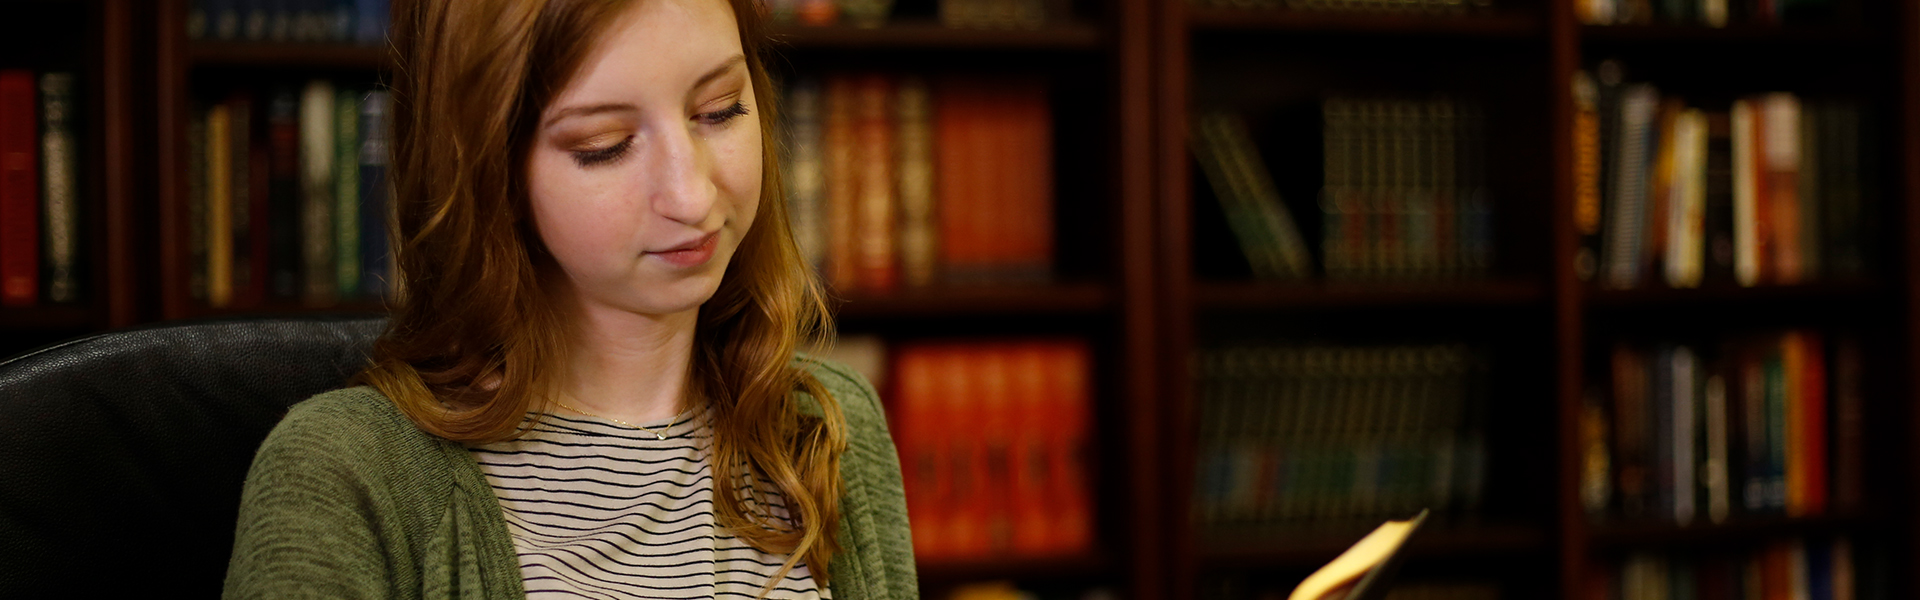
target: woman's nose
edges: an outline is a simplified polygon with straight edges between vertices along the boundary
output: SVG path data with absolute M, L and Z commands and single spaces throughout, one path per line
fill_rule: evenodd
M 646 190 L 647 200 L 652 210 L 669 219 L 699 228 L 708 217 L 716 201 L 717 189 L 710 176 L 711 162 L 705 141 L 687 126 L 659 127 L 647 167 L 642 176 L 648 180 L 641 183 L 640 189 Z

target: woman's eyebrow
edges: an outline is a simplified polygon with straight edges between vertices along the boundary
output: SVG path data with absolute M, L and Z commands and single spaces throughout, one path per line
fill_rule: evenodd
M 542 127 L 549 126 L 561 120 L 569 117 L 590 115 L 611 112 L 639 112 L 636 106 L 626 103 L 606 103 L 593 105 L 569 107 L 559 111 L 542 123 Z
M 638 108 L 631 103 L 605 103 L 592 105 L 570 107 L 560 110 L 542 123 L 542 127 L 549 126 L 565 118 L 613 112 L 638 112 Z M 726 74 L 735 66 L 744 63 L 744 54 L 735 54 L 726 59 L 720 64 L 697 79 L 690 89 L 698 90 L 714 80 Z
M 696 80 L 690 88 L 689 94 L 702 88 L 714 80 L 726 74 L 734 67 L 744 62 L 744 55 L 736 54 L 727 58 L 720 64 Z

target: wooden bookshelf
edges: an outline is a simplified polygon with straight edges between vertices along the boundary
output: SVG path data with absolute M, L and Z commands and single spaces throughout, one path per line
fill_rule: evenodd
M 1469 334 L 1465 341 L 1494 347 L 1502 377 L 1489 399 L 1502 435 L 1485 506 L 1416 537 L 1412 561 L 1469 557 L 1511 597 L 1584 597 L 1605 560 L 1647 549 L 1725 547 L 1793 536 L 1845 533 L 1886 542 L 1895 574 L 1888 597 L 1915 596 L 1920 521 L 1885 509 L 1920 501 L 1909 481 L 1920 477 L 1920 408 L 1920 209 L 1920 73 L 1920 4 L 1864 0 L 1861 20 L 1814 26 L 1582 25 L 1570 0 L 1508 0 L 1481 14 L 1437 15 L 1204 7 L 1188 0 L 1067 1 L 1072 17 L 1033 30 L 950 30 L 921 15 L 876 28 L 778 26 L 783 70 L 1032 72 L 1073 84 L 1074 95 L 1054 98 L 1064 136 L 1057 220 L 1059 283 L 1033 286 L 942 287 L 834 299 L 845 331 L 907 338 L 956 330 L 983 335 L 1070 334 L 1096 341 L 1099 551 L 1086 556 L 921 564 L 929 589 L 982 579 L 1107 584 L 1139 600 L 1192 597 L 1216 571 L 1294 572 L 1327 560 L 1369 528 L 1360 526 L 1218 535 L 1193 522 L 1199 417 L 1191 357 L 1242 322 L 1277 322 L 1319 332 L 1406 330 L 1408 338 Z M 1609 56 L 1647 66 L 1648 78 L 1684 93 L 1737 95 L 1777 89 L 1855 96 L 1877 110 L 1882 174 L 1876 268 L 1862 279 L 1779 286 L 1606 290 L 1579 278 L 1572 264 L 1582 241 L 1574 226 L 1573 77 Z M 1579 436 L 1583 403 L 1608 344 L 1625 334 L 1685 336 L 1764 324 L 1768 327 L 1845 324 L 1869 331 L 1868 489 L 1875 511 L 1798 518 L 1737 518 L 1721 526 L 1594 520 L 1581 504 Z M 1213 263 L 1223 230 L 1189 147 L 1194 109 L 1221 106 L 1256 112 L 1329 92 L 1422 94 L 1437 91 L 1486 97 L 1491 149 L 1488 188 L 1496 209 L 1495 263 L 1477 280 L 1257 282 Z M 28 15 L 70 3 L 82 18 L 44 36 L 84 38 L 88 46 L 68 62 L 86 74 L 86 223 L 90 295 L 83 305 L 0 310 L 0 337 L 38 342 L 171 318 L 378 310 L 378 304 L 210 309 L 187 294 L 187 127 L 194 95 L 210 84 L 276 77 L 350 74 L 373 82 L 390 65 L 385 49 L 371 46 L 195 41 L 185 37 L 186 0 L 86 0 L 0 8 L 0 15 Z M 0 63 L 32 65 L 41 56 L 0 52 Z
M 819 26 L 781 26 L 773 32 L 774 39 L 795 48 L 819 48 L 885 50 L 893 51 L 915 49 L 974 50 L 991 49 L 1029 51 L 1099 51 L 1107 42 L 1107 31 L 1098 25 L 1087 23 L 1050 24 L 1037 29 L 967 29 L 947 27 L 936 22 L 908 20 L 890 23 L 882 27 L 864 28 L 847 25 Z
M 1533 306 L 1544 302 L 1546 295 L 1542 286 L 1531 282 L 1506 281 L 1422 282 L 1399 283 L 1358 283 L 1318 282 L 1297 284 L 1279 283 L 1231 283 L 1207 282 L 1194 284 L 1193 297 L 1197 307 L 1212 309 L 1263 309 L 1276 310 L 1297 309 L 1457 307 L 1508 308 Z
M 1794 518 L 1782 516 L 1748 517 L 1731 517 L 1725 524 L 1706 523 L 1704 518 L 1684 526 L 1669 522 L 1629 522 L 1594 527 L 1588 540 L 1596 549 L 1619 550 L 1697 546 L 1725 546 L 1748 545 L 1786 537 L 1808 536 L 1812 537 L 1859 532 L 1873 523 L 1883 520 L 1861 515 L 1839 514 Z
M 312 69 L 316 68 L 371 71 L 389 67 L 391 56 L 387 47 L 345 44 L 202 41 L 187 42 L 186 61 L 194 67 L 247 67 L 281 69 Z
M 1204 547 L 1198 560 L 1208 569 L 1233 568 L 1279 568 L 1314 569 L 1330 561 L 1378 525 L 1367 523 L 1344 527 L 1318 527 L 1311 530 L 1212 536 L 1203 538 Z M 1465 555 L 1488 557 L 1545 552 L 1549 548 L 1547 531 L 1538 527 L 1507 525 L 1453 525 L 1429 523 L 1409 542 L 1405 552 L 1411 558 L 1443 556 L 1457 557 Z
M 1539 36 L 1543 31 L 1539 20 L 1529 15 L 1504 13 L 1461 15 L 1398 14 L 1366 11 L 1294 10 L 1267 8 L 1247 8 L 1195 7 L 1188 12 L 1192 28 L 1205 31 L 1244 31 L 1286 33 L 1316 33 L 1397 36 L 1421 36 L 1477 38 L 1523 38 Z

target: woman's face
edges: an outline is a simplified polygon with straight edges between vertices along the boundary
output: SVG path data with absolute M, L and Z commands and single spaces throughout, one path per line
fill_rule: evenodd
M 573 79 L 544 110 L 527 161 L 529 192 L 537 231 L 564 273 L 564 282 L 587 309 L 613 309 L 658 316 L 696 309 L 716 291 L 729 260 L 754 221 L 761 188 L 761 134 L 751 82 L 731 9 L 724 0 L 636 0 L 606 30 Z

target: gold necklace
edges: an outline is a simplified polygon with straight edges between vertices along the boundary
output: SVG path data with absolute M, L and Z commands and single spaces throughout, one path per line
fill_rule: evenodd
M 611 417 L 587 411 L 567 404 L 557 399 L 552 399 L 553 402 L 563 408 L 586 415 L 609 420 L 624 426 L 642 430 L 655 435 L 658 440 L 666 440 L 667 434 L 642 426 L 636 425 Z M 669 432 L 672 426 L 685 411 L 675 414 L 663 430 Z

